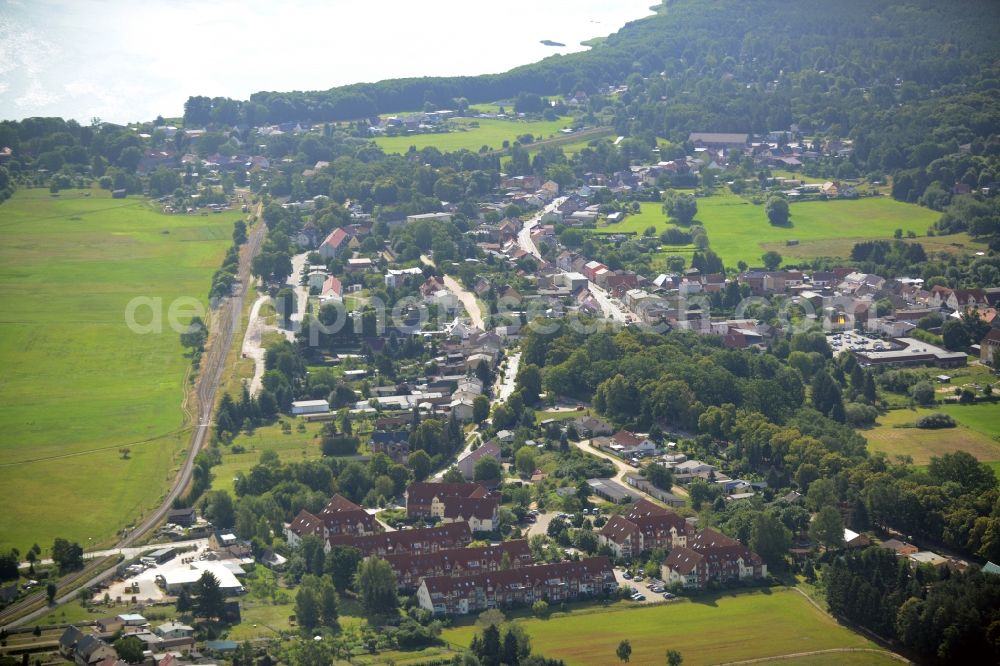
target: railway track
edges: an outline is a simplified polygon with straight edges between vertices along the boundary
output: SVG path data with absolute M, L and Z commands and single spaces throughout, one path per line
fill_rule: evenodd
M 170 490 L 158 507 L 124 535 L 114 547 L 121 548 L 135 544 L 163 520 L 177 498 L 184 492 L 191 480 L 196 456 L 203 447 L 210 429 L 216 394 L 225 368 L 225 362 L 236 332 L 240 325 L 244 295 L 249 287 L 251 262 L 261 248 L 267 227 L 261 218 L 262 204 L 257 209 L 258 222 L 252 231 L 241 254 L 238 276 L 240 287 L 238 294 L 226 300 L 216 312 L 216 335 L 204 357 L 195 393 L 198 401 L 197 421 L 193 427 L 185 461 Z M 70 600 L 77 589 L 95 584 L 110 575 L 113 556 L 88 561 L 82 569 L 60 578 L 57 584 L 56 602 L 63 603 Z M 46 592 L 42 590 L 0 610 L 0 626 L 18 626 L 43 615 L 48 609 Z

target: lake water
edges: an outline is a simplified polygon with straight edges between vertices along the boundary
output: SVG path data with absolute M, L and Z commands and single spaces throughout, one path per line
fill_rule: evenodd
M 259 90 L 319 90 L 354 82 L 427 75 L 465 75 L 498 72 L 551 55 L 582 50 L 579 41 L 612 33 L 631 20 L 648 15 L 654 0 L 512 0 L 489 2 L 478 0 L 371 0 L 367 2 L 288 0 L 0 0 L 0 119 L 15 119 L 32 116 L 61 116 L 87 122 L 94 117 L 117 123 L 180 115 L 188 95 L 225 96 L 242 99 Z M 547 47 L 540 40 L 563 42 L 567 47 Z

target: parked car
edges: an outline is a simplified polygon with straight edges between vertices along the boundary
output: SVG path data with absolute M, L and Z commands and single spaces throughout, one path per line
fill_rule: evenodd
M 626 571 L 625 571 L 622 576 L 623 578 L 627 580 L 631 580 L 632 576 L 630 572 Z
M 670 592 L 664 592 L 662 596 L 663 596 L 663 598 L 668 600 L 676 598 L 676 597 L 677 596 Z

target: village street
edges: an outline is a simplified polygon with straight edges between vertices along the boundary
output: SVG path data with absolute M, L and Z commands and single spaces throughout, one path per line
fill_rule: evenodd
M 484 332 L 486 328 L 481 310 L 474 294 L 465 289 L 454 279 L 450 276 L 445 274 L 443 280 L 446 289 L 461 302 L 469 317 L 473 325 Z M 421 255 L 420 259 L 423 264 L 436 268 L 436 264 L 431 258 L 426 255 Z
M 301 325 L 309 294 L 308 287 L 298 284 L 301 273 L 306 261 L 307 252 L 292 256 L 292 272 L 285 284 L 294 290 L 296 295 L 296 311 L 292 314 L 290 327 L 286 328 L 266 323 L 259 315 L 262 305 L 272 302 L 270 296 L 265 293 L 258 296 L 251 309 L 241 351 L 242 357 L 255 360 L 254 374 L 248 385 L 248 389 L 251 395 L 256 395 L 261 387 L 261 380 L 264 373 L 264 362 L 265 350 L 262 343 L 264 332 L 280 332 L 290 341 L 294 341 L 295 333 Z
M 577 441 L 571 441 L 571 444 L 582 451 L 609 461 L 615 466 L 617 472 L 613 479 L 637 493 L 647 494 L 637 488 L 630 487 L 625 481 L 624 476 L 628 473 L 639 473 L 639 469 L 631 466 L 620 458 L 591 446 L 591 439 Z M 675 485 L 670 490 L 674 495 L 682 497 L 688 497 L 687 491 L 679 486 Z

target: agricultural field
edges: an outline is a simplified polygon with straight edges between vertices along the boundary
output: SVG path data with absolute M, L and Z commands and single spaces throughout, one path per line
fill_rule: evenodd
M 932 457 L 959 450 L 964 450 L 984 462 L 1000 461 L 1000 403 L 980 403 L 975 405 L 948 404 L 929 409 L 925 408 L 893 410 L 878 418 L 876 427 L 862 432 L 873 450 L 882 451 L 891 457 L 898 455 L 910 456 L 916 465 L 926 465 Z M 937 411 L 949 414 L 960 424 L 955 428 L 928 430 L 901 426 L 915 423 L 920 418 Z
M 570 125 L 573 120 L 569 116 L 552 121 L 529 121 L 469 118 L 457 118 L 449 121 L 456 130 L 444 133 L 431 133 L 392 137 L 375 137 L 375 142 L 387 153 L 404 154 L 414 145 L 418 150 L 432 145 L 444 153 L 464 149 L 477 152 L 484 146 L 497 150 L 501 150 L 504 139 L 512 142 L 519 136 L 529 133 L 533 135 L 537 141 L 539 137 L 546 139 L 558 134 L 559 130 Z
M 669 648 L 681 651 L 685 665 L 707 664 L 828 650 L 836 648 L 877 649 L 871 642 L 839 625 L 796 591 L 785 589 L 759 593 L 713 596 L 690 601 L 639 607 L 617 604 L 607 608 L 595 605 L 567 613 L 556 613 L 548 620 L 518 619 L 530 637 L 534 652 L 562 659 L 571 666 L 602 666 L 616 662 L 615 650 L 620 640 L 628 637 L 633 649 L 631 662 L 641 664 L 665 663 L 664 652 Z M 887 653 L 862 652 L 845 652 L 838 655 L 838 664 L 889 664 L 892 660 Z M 451 643 L 468 646 L 478 627 L 467 625 L 444 631 L 443 638 Z M 822 664 L 834 662 L 820 660 L 812 663 Z M 853 655 L 865 655 L 856 662 Z
M 4 364 L 4 380 L 0 385 L 0 426 L 3 432 L 0 483 L 8 500 L 0 519 L 0 548 L 16 546 L 23 552 L 35 541 L 46 548 L 57 535 L 79 541 L 85 548 L 106 542 L 159 500 L 180 461 L 188 435 L 184 402 L 190 365 L 168 320 L 168 307 L 181 296 L 204 306 L 211 277 L 231 241 L 232 225 L 240 213 L 181 216 L 161 215 L 140 198 L 114 199 L 102 190 L 67 190 L 54 197 L 44 189 L 20 190 L 0 207 L 0 305 L 5 313 L 0 338 L 0 356 Z M 136 296 L 162 300 L 163 331 L 137 335 L 126 324 L 126 306 Z M 148 323 L 150 308 L 137 312 L 136 321 Z
M 698 200 L 698 213 L 695 219 L 705 226 L 711 248 L 731 267 L 741 260 L 750 265 L 759 265 L 761 254 L 773 248 L 788 259 L 804 259 L 822 256 L 847 256 L 856 242 L 875 239 L 891 239 L 895 230 L 913 231 L 929 252 L 960 249 L 972 250 L 981 248 L 966 236 L 923 237 L 940 214 L 918 206 L 899 202 L 887 197 L 868 198 L 855 200 L 797 202 L 790 205 L 792 226 L 787 228 L 773 226 L 768 223 L 763 207 L 731 194 L 720 194 Z M 655 225 L 658 234 L 670 226 L 658 203 L 643 203 L 640 215 L 627 216 L 622 223 L 596 229 L 600 233 L 631 232 L 641 234 L 650 224 Z M 663 247 L 664 253 L 690 256 L 694 250 L 693 246 Z M 797 240 L 799 245 L 785 246 L 786 240 Z

